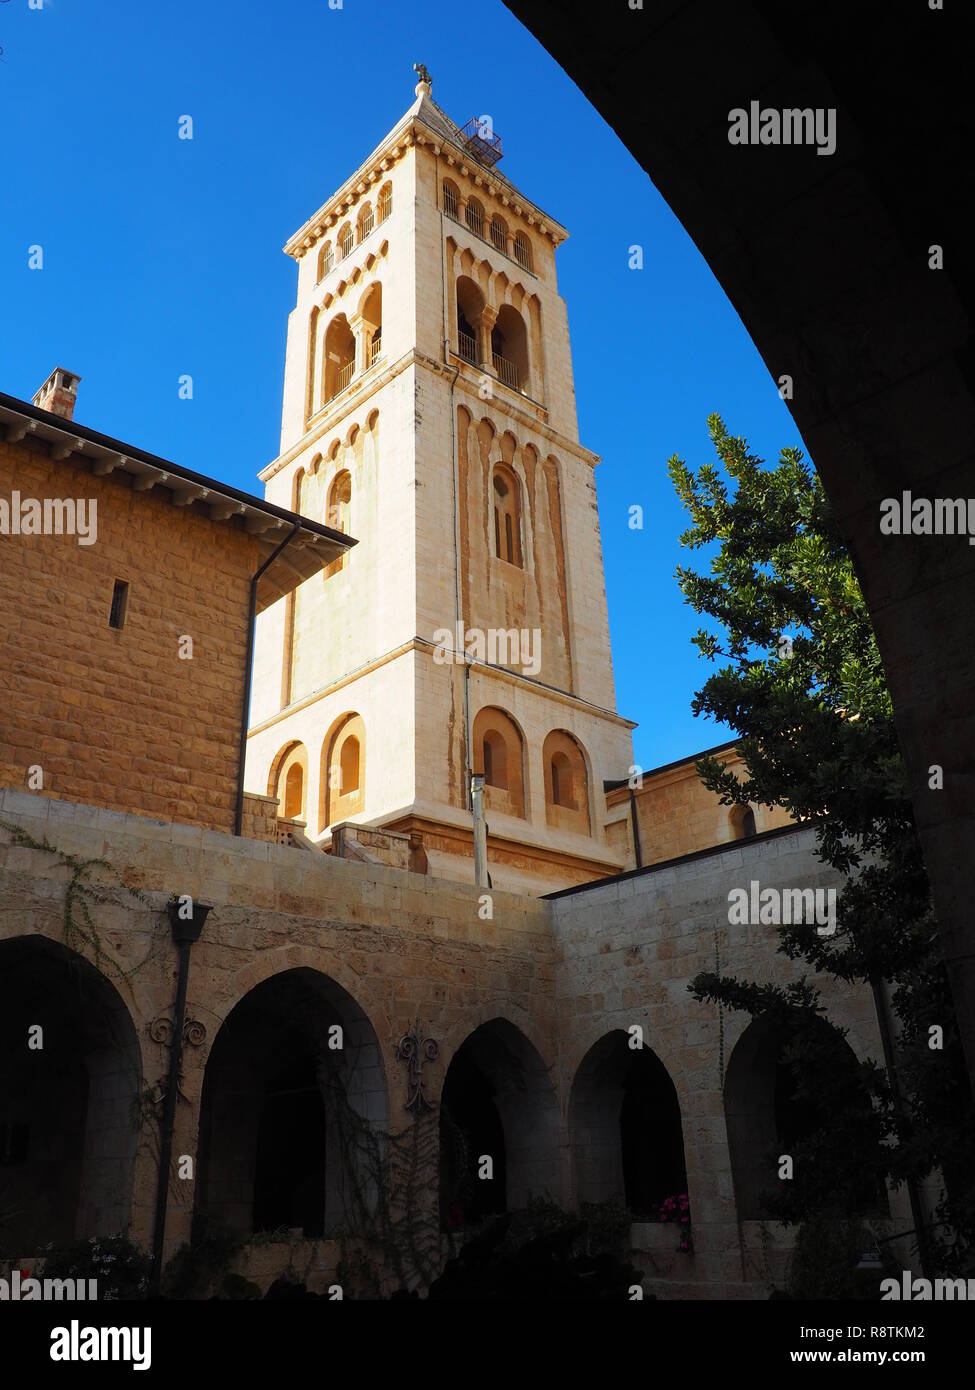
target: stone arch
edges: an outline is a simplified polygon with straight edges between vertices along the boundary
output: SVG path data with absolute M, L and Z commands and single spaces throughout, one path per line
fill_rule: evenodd
M 822 1128 L 824 1117 L 813 1096 L 797 1096 L 795 1077 L 784 1055 L 789 1036 L 783 1023 L 769 1015 L 760 1015 L 749 1023 L 734 1046 L 725 1075 L 724 1104 L 735 1201 L 739 1220 L 758 1220 L 769 1216 L 765 1203 L 778 1184 L 778 1156 L 791 1152 L 806 1136 Z M 827 1020 L 816 1020 L 825 1044 L 835 1047 L 835 1070 L 847 1069 L 852 1081 L 858 1058 L 846 1040 Z M 863 1213 L 884 1205 L 886 1198 L 867 1185 L 849 1195 L 851 1209 Z M 797 1163 L 793 1182 L 802 1183 L 803 1175 Z M 869 1100 L 864 1095 L 864 1106 L 869 1109 Z
M 242 1236 L 283 1226 L 312 1239 L 338 1226 L 349 1228 L 360 1211 L 372 1209 L 377 1198 L 389 1111 L 385 1070 L 376 1030 L 358 1002 L 338 980 L 298 958 L 313 953 L 288 951 L 288 966 L 253 984 L 232 1007 L 211 1046 L 204 1073 L 200 1118 L 197 1215 Z
M 527 331 L 523 317 L 511 303 L 505 303 L 499 308 L 496 321 L 491 332 L 492 365 L 498 378 L 511 389 L 521 392 L 527 391 L 530 377 L 530 362 Z
M 3 1244 L 20 1255 L 43 1253 L 43 1245 L 68 1243 L 77 1238 L 115 1234 L 129 1225 L 139 1136 L 143 1066 L 138 1034 L 129 1010 L 113 984 L 91 962 L 59 942 L 35 935 L 11 937 L 0 942 L 0 1153 L 4 1215 Z M 30 1027 L 42 1028 L 41 1048 L 28 1047 Z
M 340 468 L 335 474 L 329 485 L 326 499 L 325 524 L 345 534 L 349 535 L 352 493 L 351 472 L 346 468 Z M 345 551 L 323 568 L 323 576 L 326 581 L 333 575 L 344 569 L 348 563 L 349 552 Z
M 383 285 L 381 280 L 377 279 L 371 282 L 360 298 L 358 308 L 363 327 L 362 361 L 365 367 L 371 366 L 380 358 L 382 346 Z
M 278 797 L 278 815 L 288 819 L 306 819 L 305 815 L 308 780 L 308 755 L 304 744 L 299 741 L 291 741 L 281 749 L 272 761 L 268 777 L 268 796 Z M 297 804 L 298 810 L 291 809 Z
M 372 231 L 376 221 L 371 201 L 366 200 L 359 209 L 356 220 L 356 244 L 360 243 L 368 237 Z
M 469 275 L 462 274 L 457 278 L 455 290 L 457 309 L 456 313 L 457 349 L 459 355 L 474 366 L 480 362 L 480 324 L 486 301 L 483 291 Z
M 569 1098 L 569 1134 L 575 1172 L 576 1197 L 579 1202 L 622 1201 L 636 1218 L 657 1219 L 664 1198 L 687 1192 L 687 1177 L 680 1105 L 677 1090 L 663 1062 L 650 1047 L 630 1048 L 630 1034 L 620 1029 L 605 1034 L 590 1046 L 575 1072 Z
M 499 213 L 495 212 L 492 216 L 490 222 L 490 239 L 495 248 L 503 254 L 507 254 L 509 232 L 507 222 Z
M 736 840 L 750 838 L 756 835 L 756 820 L 754 808 L 750 805 L 737 805 L 731 808 L 728 817 L 730 840 Z
M 485 215 L 483 203 L 477 197 L 471 196 L 467 201 L 464 214 L 467 228 L 479 237 L 484 237 Z
M 440 1105 L 440 1173 L 441 1217 L 447 1228 L 469 1225 L 487 1216 L 524 1207 L 532 1196 L 559 1196 L 559 1107 L 549 1071 L 537 1049 L 520 1029 L 505 1018 L 496 1016 L 474 1028 L 454 1051 L 445 1072 Z M 477 1177 L 482 1158 L 491 1157 L 494 1171 L 489 1181 Z
M 380 223 L 386 220 L 392 213 L 393 201 L 393 192 L 391 180 L 386 180 L 380 187 L 377 197 L 377 209 L 376 222 Z
M 513 246 L 514 259 L 526 270 L 533 271 L 533 254 L 530 240 L 524 230 L 520 230 L 515 234 Z
M 445 177 L 442 181 L 442 206 L 445 213 L 454 220 L 459 220 L 460 212 L 460 191 L 455 181 Z
M 493 521 L 493 552 L 496 558 L 519 568 L 524 568 L 523 508 L 521 482 L 513 468 L 503 463 L 496 463 L 491 470 L 491 495 L 490 502 Z
M 342 261 L 351 253 L 355 244 L 355 236 L 351 223 L 347 220 L 341 227 L 336 235 L 337 259 Z
M 320 787 L 320 830 L 325 831 L 328 827 L 362 811 L 365 804 L 366 745 L 364 720 L 357 712 L 346 712 L 333 723 L 323 742 Z
M 355 372 L 356 345 L 354 336 L 345 313 L 340 311 L 330 320 L 323 339 L 322 402 L 326 404 L 349 385 Z
M 553 730 L 546 736 L 542 750 L 547 821 L 549 825 L 587 835 L 591 833 L 590 800 L 590 781 L 587 758 L 581 743 L 566 730 Z
M 334 249 L 331 239 L 327 239 L 323 245 L 320 251 L 318 259 L 317 280 L 320 283 L 331 270 L 335 262 Z
M 472 730 L 473 771 L 485 775 L 485 805 L 487 809 L 522 818 L 526 817 L 525 741 L 522 730 L 510 714 L 495 706 L 484 706 L 476 714 Z

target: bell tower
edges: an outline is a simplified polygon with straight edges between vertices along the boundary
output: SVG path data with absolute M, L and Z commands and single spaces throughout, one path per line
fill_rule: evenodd
M 471 773 L 483 774 L 488 866 L 494 887 L 541 893 L 616 872 L 632 864 L 625 805 L 608 812 L 602 782 L 627 776 L 632 760 L 631 723 L 616 713 L 592 453 L 579 444 L 566 307 L 557 290 L 555 252 L 568 233 L 503 176 L 501 137 L 483 116 L 458 127 L 434 102 L 428 70 L 419 64 L 414 103 L 375 150 L 284 246 L 298 264 L 297 303 L 289 318 L 280 454 L 260 475 L 269 499 L 346 531 L 357 542 L 345 557 L 258 617 L 246 786 L 280 798 L 281 812 L 305 822 L 307 836 L 328 848 L 334 828 L 346 820 L 409 834 L 412 868 L 468 882 L 474 875 Z

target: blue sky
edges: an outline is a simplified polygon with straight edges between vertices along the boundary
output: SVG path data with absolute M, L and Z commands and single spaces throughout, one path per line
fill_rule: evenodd
M 211 0 L 150 6 L 123 0 L 45 0 L 38 11 L 23 0 L 0 0 L 0 265 L 0 390 L 28 399 L 56 364 L 81 374 L 78 421 L 248 490 L 262 491 L 255 474 L 277 453 L 287 314 L 294 305 L 296 266 L 280 252 L 285 240 L 349 174 L 411 104 L 418 59 L 433 72 L 435 100 L 458 122 L 489 113 L 504 142 L 503 172 L 571 232 L 557 259 L 560 289 L 568 303 L 581 441 L 602 456 L 597 478 L 619 711 L 636 720 L 636 761 L 651 768 L 726 739 L 728 730 L 692 716 L 689 701 L 709 672 L 688 641 L 698 624 L 673 579 L 685 517 L 666 475 L 666 459 L 676 451 L 695 467 L 711 456 L 705 418 L 714 409 L 767 460 L 802 440 L 766 368 L 710 270 L 644 172 L 561 69 L 500 3 L 448 4 L 438 0 L 345 0 L 338 11 L 322 0 L 264 4 Z M 194 141 L 177 140 L 178 117 L 193 115 Z M 178 400 L 177 378 L 192 373 L 194 401 Z M 28 246 L 43 246 L 44 270 L 28 270 Z M 628 269 L 628 247 L 643 246 L 644 270 Z M 632 504 L 644 507 L 644 530 L 627 527 Z

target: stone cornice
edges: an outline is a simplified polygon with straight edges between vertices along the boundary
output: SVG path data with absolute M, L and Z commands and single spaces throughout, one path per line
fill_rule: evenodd
M 374 186 L 382 181 L 410 148 L 417 144 L 430 146 L 437 155 L 447 149 L 446 162 L 466 173 L 477 171 L 473 176 L 477 183 L 529 226 L 550 239 L 555 247 L 567 239 L 569 231 L 526 198 L 506 179 L 500 177 L 481 165 L 457 143 L 431 128 L 419 114 L 408 114 L 330 198 L 288 239 L 283 248 L 284 253 L 299 261 L 333 227 L 341 224 L 360 200 Z
M 354 390 L 347 396 L 343 391 L 340 402 L 333 410 L 324 409 L 312 418 L 307 431 L 297 443 L 266 466 L 256 475 L 265 484 L 333 429 L 337 422 L 361 407 L 377 392 L 411 366 L 417 365 L 452 381 L 457 374 L 457 382 L 476 401 L 481 413 L 488 404 L 479 398 L 476 384 L 468 380 L 453 366 L 434 359 L 416 349 L 412 349 L 374 376 L 363 377 L 358 391 Z M 504 413 L 564 453 L 570 453 L 593 468 L 600 462 L 599 456 L 518 407 L 511 392 L 511 399 L 506 395 L 501 407 Z

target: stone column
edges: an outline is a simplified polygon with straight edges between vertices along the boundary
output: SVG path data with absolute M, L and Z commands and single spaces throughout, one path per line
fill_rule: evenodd
M 493 370 L 493 357 L 491 343 L 491 334 L 497 318 L 497 311 L 492 305 L 485 305 L 481 313 L 478 324 L 479 340 L 481 364 L 489 371 Z

